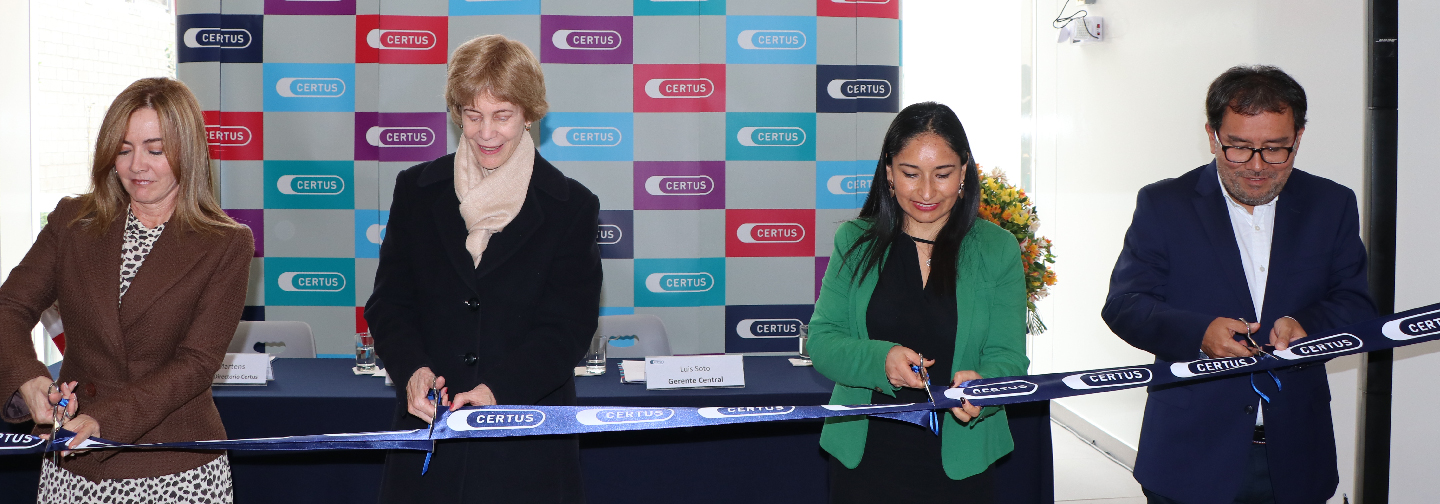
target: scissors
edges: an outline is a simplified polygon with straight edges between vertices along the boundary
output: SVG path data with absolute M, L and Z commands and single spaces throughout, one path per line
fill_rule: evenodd
M 440 414 L 441 400 L 441 392 L 436 385 L 436 380 L 432 380 L 432 385 L 425 398 L 434 402 L 436 412 L 430 423 L 429 432 L 429 436 L 432 441 L 432 448 L 426 455 L 422 468 L 422 476 L 428 471 L 428 466 L 434 451 L 434 434 L 435 424 Z
M 911 370 L 920 376 L 922 382 L 924 382 L 926 391 L 931 403 L 934 404 L 935 400 L 930 390 L 930 380 L 928 375 L 928 371 L 925 367 L 918 365 L 912 365 Z M 917 355 L 923 363 L 924 358 L 923 355 L 917 354 Z
M 921 380 L 926 385 L 924 387 L 931 404 L 935 404 L 935 400 L 930 389 L 930 380 L 927 369 L 923 366 L 917 365 L 912 365 L 911 370 L 920 376 Z M 939 435 L 940 426 L 937 412 L 932 409 L 929 413 L 929 426 L 934 434 Z M 923 355 L 916 353 L 923 363 L 924 358 Z
M 64 397 L 64 393 L 57 383 L 52 382 L 47 389 L 47 395 L 57 393 L 61 394 L 61 398 L 57 403 L 52 406 L 52 418 L 51 441 L 57 439 L 59 431 L 63 429 L 63 424 L 69 417 L 67 409 L 70 402 L 68 398 Z M 59 466 L 61 459 L 61 451 L 55 451 L 53 454 L 54 463 Z
M 1275 357 L 1271 351 L 1275 348 L 1270 345 L 1260 345 L 1253 339 L 1253 335 L 1250 329 L 1250 324 L 1243 318 L 1239 318 L 1238 320 L 1245 324 L 1247 330 L 1246 335 L 1246 339 L 1250 346 L 1262 354 L 1273 358 Z

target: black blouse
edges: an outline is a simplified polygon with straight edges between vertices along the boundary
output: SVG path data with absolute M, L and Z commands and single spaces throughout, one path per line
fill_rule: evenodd
M 863 503 L 893 501 L 898 493 L 917 501 L 993 502 L 993 479 L 988 470 L 962 480 L 950 480 L 943 470 L 940 438 L 926 427 L 872 416 L 869 424 L 864 455 L 856 469 L 847 469 L 835 459 L 830 460 L 831 503 Z M 917 250 L 912 237 L 902 235 L 892 246 L 883 264 L 867 310 L 867 328 L 870 339 L 898 343 L 936 361 L 929 369 L 932 385 L 944 388 L 950 384 L 958 315 L 954 291 L 942 292 L 934 281 L 922 285 Z M 929 402 L 929 396 L 921 389 L 901 388 L 894 397 L 872 391 L 872 402 L 878 404 Z M 941 410 L 938 415 L 951 416 L 949 410 Z
M 893 342 L 911 349 L 936 362 L 929 369 L 932 385 L 943 387 L 950 384 L 958 315 L 954 292 L 940 292 L 935 283 L 922 284 L 917 248 L 909 235 L 901 235 L 892 246 L 883 266 L 867 310 L 867 328 L 870 339 Z M 880 393 L 872 393 L 872 401 L 877 404 L 928 402 L 930 398 L 922 389 L 901 388 L 894 398 Z

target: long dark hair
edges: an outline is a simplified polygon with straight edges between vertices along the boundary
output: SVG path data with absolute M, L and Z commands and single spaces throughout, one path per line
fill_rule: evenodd
M 952 208 L 945 223 L 939 231 L 932 249 L 929 282 L 938 282 L 939 292 L 952 292 L 958 277 L 957 261 L 961 244 L 977 217 L 980 191 L 977 170 L 964 128 L 956 115 L 948 106 L 930 101 L 908 105 L 893 120 L 886 133 L 870 191 L 858 217 L 871 225 L 845 253 L 846 258 L 858 251 L 862 254 L 858 269 L 860 281 L 873 271 L 878 271 L 884 254 L 902 233 L 905 214 L 894 196 L 885 171 L 896 155 L 918 135 L 929 133 L 939 136 L 960 156 L 963 167 L 963 186 L 959 200 Z

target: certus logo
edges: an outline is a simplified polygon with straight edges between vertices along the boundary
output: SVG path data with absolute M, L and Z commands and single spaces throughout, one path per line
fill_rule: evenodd
M 716 407 L 702 408 L 697 411 L 699 415 L 705 418 L 721 418 L 787 415 L 795 411 L 795 406 L 770 406 L 766 407 Z
M 243 49 L 249 47 L 253 39 L 249 30 L 241 28 L 228 29 L 215 27 L 193 27 L 183 31 L 182 40 L 186 47 L 193 48 Z
M 279 275 L 278 284 L 282 290 L 292 292 L 338 292 L 344 289 L 346 285 L 346 280 L 343 274 L 335 272 L 284 272 Z
M 257 63 L 263 62 L 263 37 L 264 15 L 223 14 L 182 14 L 175 17 L 176 61 L 180 63 L 195 62 Z
M 803 322 L 798 319 L 742 319 L 735 327 L 738 335 L 742 338 L 792 338 L 798 336 Z
M 656 293 L 686 293 L 705 292 L 711 290 L 715 284 L 714 276 L 706 272 L 659 272 L 649 274 L 644 282 L 648 291 Z
M 1038 384 L 1023 380 L 1011 380 L 1001 382 L 981 384 L 963 387 L 947 389 L 944 395 L 954 399 L 967 398 L 971 399 L 994 398 L 1028 395 L 1035 393 L 1038 389 Z
M 1440 334 L 1440 309 L 1387 322 L 1382 327 L 1382 334 L 1389 339 L 1400 341 Z
M 893 86 L 888 80 L 882 79 L 832 79 L 826 88 L 829 96 L 835 99 L 884 99 L 890 96 Z
M 794 147 L 803 145 L 807 141 L 807 136 L 803 128 L 788 126 L 747 126 L 739 129 L 736 138 L 740 145 L 751 147 Z
M 427 147 L 435 143 L 437 135 L 431 128 L 422 126 L 406 127 L 391 127 L 373 126 L 366 131 L 365 139 L 370 145 L 378 147 Z
M 568 127 L 556 127 L 552 135 L 552 140 L 555 145 L 567 147 L 612 147 L 620 144 L 623 137 L 621 132 L 618 128 L 610 127 L 596 127 L 584 126 Z
M 1078 390 L 1105 388 L 1148 383 L 1152 378 L 1151 370 L 1144 368 L 1125 368 L 1111 370 L 1076 374 L 1067 376 L 1061 380 L 1069 387 Z
M 873 180 L 873 175 L 836 175 L 831 177 L 827 180 L 826 187 L 831 194 L 840 195 L 845 195 L 868 194 Z
M 743 243 L 796 243 L 802 241 L 805 237 L 805 229 L 800 223 L 744 223 L 737 228 L 736 237 Z
M 1343 333 L 1312 340 L 1303 340 L 1292 345 L 1284 350 L 1274 352 L 1275 356 L 1288 360 L 1293 360 L 1326 355 L 1349 352 L 1357 350 L 1363 346 L 1363 340 L 1353 334 Z
M 646 177 L 645 189 L 648 194 L 659 196 L 694 196 L 710 194 L 714 190 L 715 182 L 711 177 L 704 175 L 661 175 Z
M 623 37 L 618 31 L 612 30 L 556 30 L 551 37 L 551 42 L 556 48 L 574 50 L 616 50 L 622 45 Z
M 329 77 L 285 77 L 278 80 L 275 89 L 280 96 L 290 98 L 336 98 L 344 95 L 347 89 L 344 79 Z
M 345 183 L 342 177 L 335 175 L 283 175 L 278 178 L 277 187 L 280 193 L 290 195 L 337 195 L 343 192 L 345 188 Z
M 618 244 L 623 238 L 623 231 L 621 227 L 613 224 L 600 224 L 597 228 L 597 243 L 601 245 L 611 245 Z
M 507 409 L 484 408 L 471 410 L 460 410 L 448 416 L 445 423 L 451 430 L 458 431 L 491 430 L 532 429 L 539 427 L 545 422 L 546 416 L 543 411 L 528 409 Z
M 694 99 L 710 97 L 715 92 L 715 83 L 707 78 L 656 78 L 647 80 L 645 87 L 645 94 L 652 98 L 673 99 L 677 98 L 684 99 Z
M 673 418 L 675 414 L 674 409 L 664 408 L 601 408 L 582 410 L 576 413 L 576 421 L 584 425 L 622 424 L 664 422 Z
M 798 50 L 804 48 L 807 42 L 807 38 L 804 32 L 797 30 L 761 29 L 741 30 L 736 40 L 741 48 L 749 50 Z
M 226 147 L 237 147 L 249 145 L 253 137 L 253 133 L 248 127 L 242 126 L 235 126 L 217 125 L 205 124 L 208 145 Z
M 816 65 L 816 112 L 895 112 L 899 110 L 899 97 L 896 88 L 900 77 L 899 66 L 869 65 Z
M 366 41 L 369 46 L 376 49 L 411 50 L 427 50 L 435 47 L 438 38 L 435 33 L 428 30 L 377 29 L 369 30 L 366 37 Z
M 32 436 L 27 434 L 11 433 L 0 434 L 0 451 L 9 450 L 26 450 L 43 445 L 47 441 L 37 436 Z
M 1209 359 L 1171 364 L 1171 373 L 1178 377 L 1193 377 L 1214 374 L 1255 365 L 1259 359 L 1255 357 L 1237 357 L 1231 358 Z

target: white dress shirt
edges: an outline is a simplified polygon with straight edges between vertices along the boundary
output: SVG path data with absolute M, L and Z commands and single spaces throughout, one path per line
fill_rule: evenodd
M 1254 310 L 1255 319 L 1246 322 L 1258 322 L 1261 318 L 1268 275 L 1276 207 L 1278 195 L 1268 203 L 1253 207 L 1253 214 L 1230 196 L 1221 179 L 1222 196 L 1226 203 L 1230 220 L 1238 247 Z M 1257 409 L 1256 425 L 1263 425 L 1263 399 Z

